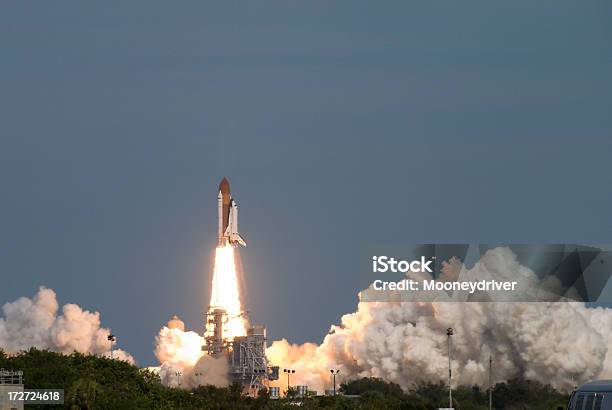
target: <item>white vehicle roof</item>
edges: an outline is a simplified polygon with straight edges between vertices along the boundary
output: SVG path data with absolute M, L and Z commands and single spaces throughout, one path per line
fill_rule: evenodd
M 579 387 L 576 391 L 576 393 L 593 392 L 612 392 L 612 380 L 598 380 L 596 381 L 588 382 Z

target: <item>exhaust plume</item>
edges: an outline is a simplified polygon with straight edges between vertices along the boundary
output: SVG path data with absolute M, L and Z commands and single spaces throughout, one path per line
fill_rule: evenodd
M 408 389 L 420 381 L 439 382 L 447 377 L 448 363 L 446 327 L 454 327 L 452 362 L 453 385 L 488 384 L 488 358 L 492 356 L 494 382 L 500 382 L 513 377 L 522 377 L 550 384 L 559 390 L 570 390 L 576 385 L 591 379 L 612 377 L 612 309 L 587 307 L 584 303 L 570 302 L 513 303 L 506 302 L 360 302 L 356 312 L 342 316 L 340 325 L 333 325 L 321 345 L 312 344 L 294 345 L 285 340 L 275 341 L 267 350 L 267 357 L 277 365 L 297 369 L 291 380 L 292 385 L 303 384 L 319 391 L 331 388 L 330 369 L 341 369 L 339 382 L 352 378 L 379 377 Z M 485 271 L 493 277 L 536 274 L 520 264 L 509 248 L 497 248 L 487 252 L 470 271 L 454 258 L 445 265 L 441 277 L 453 278 L 459 274 L 467 276 Z M 449 299 L 445 293 L 441 299 Z
M 214 269 L 212 282 L 211 295 L 209 306 L 211 308 L 223 308 L 227 313 L 228 321 L 224 326 L 224 333 L 228 338 L 233 339 L 233 337 L 246 335 L 246 330 L 247 322 L 243 314 L 239 291 L 239 286 L 238 273 L 236 261 L 237 257 L 232 246 L 224 246 L 216 248 Z
M 54 291 L 44 287 L 40 287 L 38 293 L 32 298 L 22 297 L 13 302 L 5 303 L 2 308 L 3 317 L 0 317 L 0 348 L 9 353 L 14 353 L 34 347 L 67 354 L 76 352 L 106 356 L 110 357 L 110 342 L 106 339 L 110 333 L 110 329 L 100 327 L 100 316 L 98 312 L 91 312 L 84 310 L 76 304 L 65 304 L 58 315 L 59 305 Z M 134 363 L 133 356 L 120 349 L 112 349 L 112 358 Z

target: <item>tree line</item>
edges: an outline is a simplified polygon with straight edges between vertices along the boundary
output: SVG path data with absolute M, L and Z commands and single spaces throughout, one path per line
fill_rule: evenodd
M 285 399 L 271 399 L 266 390 L 262 389 L 256 398 L 244 396 L 240 385 L 233 385 L 227 388 L 203 386 L 190 390 L 184 390 L 163 386 L 156 374 L 121 361 L 95 356 L 76 353 L 68 355 L 33 348 L 15 355 L 7 355 L 0 349 L 0 368 L 23 371 L 25 389 L 64 389 L 65 401 L 63 406 L 53 405 L 32 405 L 27 408 L 73 409 L 295 409 L 298 404 L 300 408 L 313 409 L 403 409 L 428 410 L 448 406 L 448 390 L 444 383 L 419 383 L 409 390 L 402 389 L 399 385 L 376 378 L 362 378 L 341 383 L 339 396 L 317 396 L 297 397 L 292 389 Z M 567 403 L 568 395 L 555 390 L 550 386 L 533 381 L 514 379 L 493 386 L 493 409 L 554 409 Z M 453 404 L 456 410 L 488 410 L 488 391 L 476 386 L 459 386 L 453 390 Z

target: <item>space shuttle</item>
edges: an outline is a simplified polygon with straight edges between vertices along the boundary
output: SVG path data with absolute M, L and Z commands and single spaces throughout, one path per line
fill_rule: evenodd
M 238 207 L 236 201 L 231 197 L 229 181 L 224 177 L 219 186 L 218 199 L 218 246 L 239 245 L 246 246 L 246 242 L 240 235 L 238 232 Z

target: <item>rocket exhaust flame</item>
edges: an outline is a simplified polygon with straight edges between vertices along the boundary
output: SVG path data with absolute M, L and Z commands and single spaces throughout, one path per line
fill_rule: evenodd
M 217 308 L 225 309 L 227 316 L 227 321 L 224 326 L 223 334 L 230 339 L 232 339 L 237 336 L 242 336 L 246 334 L 246 321 L 242 314 L 242 310 L 239 292 L 238 279 L 234 250 L 233 246 L 224 246 L 216 248 L 215 260 L 210 303 L 210 310 Z M 207 335 L 210 335 L 211 329 L 207 329 Z

